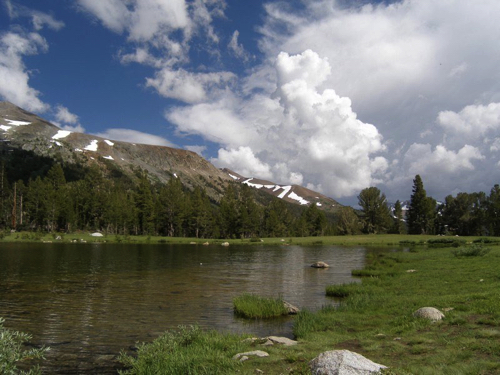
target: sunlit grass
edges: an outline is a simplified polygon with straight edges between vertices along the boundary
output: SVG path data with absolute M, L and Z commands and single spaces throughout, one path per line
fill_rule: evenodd
M 233 299 L 234 312 L 238 315 L 247 318 L 270 318 L 289 314 L 281 297 L 275 298 L 268 298 L 246 293 Z

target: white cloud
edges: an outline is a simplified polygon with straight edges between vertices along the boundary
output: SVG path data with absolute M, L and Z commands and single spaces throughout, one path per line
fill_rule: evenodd
M 476 136 L 484 135 L 488 130 L 497 130 L 500 126 L 500 103 L 491 103 L 486 106 L 482 105 L 470 105 L 465 107 L 458 113 L 451 111 L 443 111 L 439 113 L 438 118 L 439 125 L 448 131 L 456 133 L 461 133 L 461 135 Z
M 185 149 L 196 153 L 202 157 L 207 148 L 206 146 L 198 145 L 188 145 L 184 146 Z
M 16 32 L 6 32 L 0 35 L 0 96 L 9 101 L 19 106 L 31 111 L 44 112 L 50 107 L 40 99 L 40 92 L 29 86 L 29 73 L 22 60 L 23 56 L 34 55 L 48 51 L 48 45 L 44 38 L 38 33 L 26 33 L 22 31 Z
M 264 179 L 273 177 L 272 176 L 269 165 L 256 158 L 251 148 L 242 146 L 240 148 L 227 150 L 223 149 L 219 150 L 217 159 L 212 159 L 212 162 L 217 166 L 222 167 L 229 167 L 241 175 L 250 177 L 253 176 L 257 176 Z
M 280 183 L 310 182 L 325 192 L 337 197 L 353 194 L 375 181 L 377 174 L 384 173 L 388 162 L 382 157 L 371 157 L 384 149 L 381 136 L 373 125 L 361 122 L 352 110 L 350 99 L 338 96 L 332 89 L 317 91 L 330 74 L 331 68 L 327 60 L 308 50 L 301 54 L 293 56 L 283 53 L 279 54 L 275 64 L 278 86 L 273 95 L 256 94 L 244 98 L 228 95 L 216 102 L 199 104 L 189 107 L 180 107 L 166 113 L 167 119 L 176 125 L 180 132 L 200 135 L 223 146 L 214 162 L 220 166 L 227 166 L 242 174 L 241 168 L 257 177 L 274 178 Z
M 228 45 L 228 47 L 229 51 L 233 53 L 236 57 L 244 61 L 248 61 L 249 60 L 249 56 L 248 52 L 244 49 L 243 45 L 238 42 L 239 32 L 238 30 L 235 30 Z
M 452 174 L 465 171 L 473 171 L 475 168 L 472 162 L 475 160 L 481 160 L 485 158 L 478 149 L 467 144 L 457 152 L 448 150 L 442 145 L 437 145 L 433 152 L 430 144 L 421 144 L 413 143 L 406 153 L 403 161 L 410 176 L 420 174 L 434 177 Z
M 95 134 L 95 135 L 100 137 L 117 141 L 122 141 L 132 143 L 136 143 L 154 145 L 164 146 L 171 147 L 176 147 L 176 145 L 164 138 L 159 136 L 146 133 L 130 129 L 112 128 L 103 132 Z
M 78 116 L 72 113 L 65 107 L 59 104 L 56 108 L 56 112 L 55 116 L 57 121 L 62 122 L 68 124 L 77 124 L 79 120 Z
M 220 88 L 229 81 L 235 78 L 234 74 L 228 72 L 206 73 L 192 73 L 182 69 L 173 70 L 165 68 L 158 71 L 154 78 L 146 78 L 146 86 L 155 88 L 159 94 L 165 97 L 177 99 L 189 103 L 194 103 L 207 100 L 207 95 L 210 93 L 212 97 Z
M 10 0 L 6 0 L 5 3 L 10 18 L 13 19 L 20 17 L 30 17 L 34 28 L 37 31 L 41 30 L 45 25 L 54 30 L 59 30 L 65 26 L 64 22 L 55 19 L 52 15 L 25 7 L 16 3 L 12 3 Z

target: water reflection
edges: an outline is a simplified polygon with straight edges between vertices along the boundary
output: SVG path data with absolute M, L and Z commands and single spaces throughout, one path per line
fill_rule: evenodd
M 4 244 L 0 251 L 0 316 L 6 317 L 6 326 L 33 334 L 33 342 L 52 346 L 47 363 L 49 373 L 107 372 L 113 370 L 109 363 L 111 356 L 138 341 L 150 341 L 167 329 L 174 328 L 181 324 L 197 324 L 203 327 L 263 336 L 273 334 L 291 337 L 292 318 L 264 321 L 248 321 L 235 317 L 232 310 L 232 298 L 247 291 L 265 296 L 283 296 L 285 300 L 301 308 L 316 309 L 333 301 L 325 297 L 325 286 L 329 284 L 352 282 L 351 269 L 363 267 L 366 249 L 329 246 L 304 247 L 298 246 L 267 247 L 263 246 L 240 247 L 202 246 L 75 244 Z M 309 266 L 319 259 L 332 265 L 330 269 L 314 269 Z

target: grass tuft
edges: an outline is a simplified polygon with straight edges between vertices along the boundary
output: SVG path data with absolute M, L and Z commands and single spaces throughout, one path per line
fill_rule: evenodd
M 275 298 L 268 298 L 262 297 L 252 294 L 247 293 L 233 299 L 234 312 L 238 315 L 247 318 L 267 318 L 276 317 L 284 315 L 288 315 L 288 312 L 281 297 Z
M 491 251 L 490 250 L 489 248 L 485 248 L 479 243 L 474 243 L 469 246 L 465 246 L 458 249 L 452 251 L 452 254 L 456 257 L 480 257 L 484 256 Z
M 119 373 L 123 375 L 176 374 L 235 374 L 241 366 L 241 362 L 231 359 L 236 354 L 247 349 L 250 344 L 243 342 L 241 335 L 224 334 L 213 331 L 204 331 L 195 326 L 187 327 L 181 326 L 178 331 L 168 331 L 151 343 L 139 343 L 136 357 L 122 352 L 118 360 L 128 368 Z

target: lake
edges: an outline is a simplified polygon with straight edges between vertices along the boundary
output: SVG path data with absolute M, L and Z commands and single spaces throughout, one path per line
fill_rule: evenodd
M 52 348 L 42 366 L 47 373 L 116 373 L 115 357 L 122 349 L 131 350 L 138 341 L 151 341 L 166 330 L 182 325 L 196 324 L 202 327 L 237 333 L 247 333 L 259 336 L 274 335 L 292 337 L 292 317 L 268 320 L 244 320 L 233 315 L 232 298 L 246 292 L 272 297 L 283 296 L 284 300 L 300 308 L 316 310 L 335 301 L 325 296 L 325 285 L 359 281 L 351 277 L 351 269 L 363 268 L 367 252 L 380 250 L 361 247 L 315 246 L 235 246 L 100 244 L 55 244 L 12 243 L 0 245 L 0 317 L 6 318 L 5 326 L 31 334 L 33 345 L 45 344 Z M 324 261 L 331 265 L 330 269 L 314 269 L 309 266 L 316 261 Z

